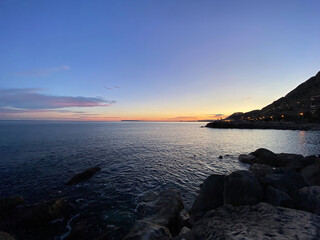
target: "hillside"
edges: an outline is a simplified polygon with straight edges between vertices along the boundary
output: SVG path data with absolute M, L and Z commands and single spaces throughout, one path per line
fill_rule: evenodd
M 320 71 L 318 74 L 312 77 L 306 81 L 301 84 L 285 96 L 279 99 L 268 105 L 260 110 L 256 110 L 244 113 L 235 113 L 228 117 L 227 120 L 261 120 L 265 121 L 272 120 L 284 120 L 289 121 L 302 120 L 308 122 L 312 122 L 320 120 Z

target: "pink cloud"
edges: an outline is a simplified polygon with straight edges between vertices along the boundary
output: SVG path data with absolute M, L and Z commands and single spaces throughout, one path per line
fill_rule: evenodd
M 46 95 L 38 92 L 42 89 L 32 88 L 34 89 L 0 89 L 0 111 L 11 111 L 34 110 L 55 109 L 59 108 L 82 107 L 106 107 L 112 105 L 117 101 L 110 100 L 106 100 L 100 97 L 85 97 L 79 96 L 75 97 L 71 96 L 56 96 Z

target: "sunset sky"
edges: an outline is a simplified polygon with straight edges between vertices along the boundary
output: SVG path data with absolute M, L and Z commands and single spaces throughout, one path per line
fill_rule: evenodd
M 283 96 L 301 83 L 320 71 L 320 0 L 299 1 L 291 0 L 245 1 L 194 1 L 154 0 L 138 1 L 57 0 L 51 1 L 0 0 L 0 119 L 119 121 L 125 119 L 160 121 L 170 121 L 210 119 L 219 118 L 240 111 L 259 109 Z

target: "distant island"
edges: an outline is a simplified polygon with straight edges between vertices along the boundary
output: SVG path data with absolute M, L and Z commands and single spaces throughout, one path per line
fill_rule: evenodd
M 140 122 L 144 120 L 142 120 L 120 120 L 123 122 Z
M 217 128 L 228 128 L 251 129 L 274 129 L 297 130 L 320 130 L 320 71 L 317 74 L 306 81 L 290 92 L 285 96 L 268 105 L 260 110 L 255 110 L 248 112 L 240 112 L 234 113 L 224 120 L 213 121 L 207 124 L 206 127 Z

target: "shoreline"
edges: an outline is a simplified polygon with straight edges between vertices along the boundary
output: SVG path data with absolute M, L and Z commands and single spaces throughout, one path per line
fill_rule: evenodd
M 243 163 L 251 165 L 248 170 L 238 170 L 226 175 L 214 174 L 207 177 L 201 185 L 197 196 L 194 200 L 191 209 L 185 209 L 179 190 L 169 189 L 143 197 L 143 203 L 137 209 L 138 218 L 129 233 L 119 229 L 112 233 L 109 228 L 101 224 L 95 215 L 89 212 L 85 213 L 76 213 L 72 203 L 63 198 L 50 200 L 31 205 L 26 205 L 20 196 L 0 200 L 0 238 L 5 236 L 9 239 L 51 239 L 58 236 L 62 239 L 71 240 L 75 239 L 79 240 L 92 239 L 97 240 L 118 239 L 133 240 L 142 239 L 146 240 L 159 239 L 165 240 L 230 239 L 320 239 L 320 155 L 305 156 L 285 153 L 276 154 L 266 149 L 257 149 L 254 153 L 239 155 L 238 160 Z M 66 184 L 71 185 L 88 180 L 100 171 L 100 167 L 93 167 L 73 176 Z
M 205 127 L 211 128 L 232 129 L 261 129 L 282 130 L 291 130 L 312 131 L 320 131 L 320 124 L 314 123 L 305 123 L 283 122 L 268 122 L 246 121 L 232 121 L 219 120 L 208 123 Z
M 189 211 L 185 210 L 178 191 L 171 189 L 160 192 L 158 199 L 154 202 L 154 206 L 148 210 L 144 209 L 145 217 L 137 221 L 124 240 L 135 240 L 142 239 L 147 240 L 158 239 L 167 240 L 228 239 L 320 239 L 320 177 L 318 173 L 320 169 L 320 157 L 315 155 L 305 157 L 301 155 L 284 153 L 276 154 L 266 149 L 257 149 L 254 153 L 239 155 L 239 161 L 250 165 L 249 170 L 238 170 L 226 175 L 213 174 L 207 177 L 200 186 L 200 191 Z

